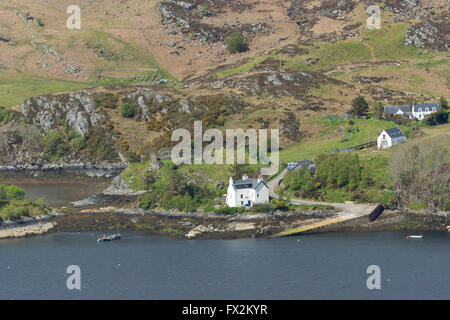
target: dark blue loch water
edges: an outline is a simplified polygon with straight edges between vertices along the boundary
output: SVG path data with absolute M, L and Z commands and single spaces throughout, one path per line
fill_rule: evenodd
M 450 299 L 450 233 L 425 233 L 422 240 L 407 240 L 404 233 L 396 232 L 362 233 L 332 233 L 277 239 L 214 241 L 185 241 L 128 232 L 122 240 L 97 244 L 96 240 L 102 233 L 63 233 L 24 239 L 0 240 L 0 299 L 236 299 L 390 299 L 394 298 L 411 299 Z M 81 269 L 81 290 L 67 290 L 65 269 L 70 265 L 78 265 Z M 381 269 L 381 290 L 367 290 L 366 281 L 369 276 L 366 272 L 368 265 L 378 265 Z

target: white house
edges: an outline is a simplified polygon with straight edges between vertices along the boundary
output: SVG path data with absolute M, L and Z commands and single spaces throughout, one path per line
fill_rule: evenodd
M 397 106 L 387 106 L 384 108 L 384 112 L 385 114 L 394 115 L 402 115 L 406 117 L 411 118 L 413 117 L 411 110 L 411 107 L 408 105 L 399 105 Z
M 384 109 L 384 115 L 399 115 L 407 117 L 411 119 L 415 118 L 419 120 L 423 119 L 430 114 L 439 111 L 440 107 L 438 103 L 431 104 L 419 104 L 415 105 L 415 103 L 411 108 L 409 105 L 387 106 Z
M 389 148 L 395 145 L 400 143 L 404 143 L 406 140 L 406 138 L 402 132 L 397 128 L 393 128 L 391 129 L 383 130 L 379 135 L 377 139 L 377 145 L 378 149 L 382 149 Z
M 260 204 L 269 202 L 269 187 L 260 176 L 258 179 L 247 178 L 249 177 L 245 174 L 241 180 L 234 181 L 230 176 L 229 185 L 227 191 L 226 202 L 229 207 L 250 206 L 256 204 Z
M 420 120 L 424 119 L 427 116 L 432 113 L 439 111 L 440 107 L 441 106 L 437 103 L 433 103 L 435 104 L 421 104 L 413 105 L 412 110 L 412 116 L 417 119 Z

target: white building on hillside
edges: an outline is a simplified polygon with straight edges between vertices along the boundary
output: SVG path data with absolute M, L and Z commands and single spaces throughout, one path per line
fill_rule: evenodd
M 419 120 L 423 120 L 427 116 L 431 114 L 440 110 L 440 105 L 437 103 L 430 104 L 419 104 L 411 106 L 407 105 L 387 106 L 384 109 L 384 115 L 391 115 L 404 116 L 411 119 L 415 118 Z
M 440 107 L 441 106 L 437 103 L 433 103 L 435 104 L 421 104 L 413 105 L 412 109 L 412 113 L 413 117 L 419 120 L 423 119 L 430 114 L 439 111 Z
M 378 149 L 382 149 L 389 148 L 395 145 L 400 143 L 404 143 L 406 140 L 406 138 L 402 132 L 397 128 L 393 128 L 391 129 L 383 130 L 379 135 L 377 139 L 377 145 Z
M 387 115 L 397 115 L 404 116 L 410 118 L 414 117 L 413 116 L 411 111 L 411 107 L 408 105 L 398 105 L 396 106 L 386 106 L 384 109 L 384 114 Z
M 261 177 L 257 179 L 248 178 L 245 174 L 241 180 L 234 181 L 230 176 L 229 185 L 227 191 L 226 202 L 229 207 L 251 206 L 255 204 L 260 204 L 269 202 L 269 188 L 268 186 Z

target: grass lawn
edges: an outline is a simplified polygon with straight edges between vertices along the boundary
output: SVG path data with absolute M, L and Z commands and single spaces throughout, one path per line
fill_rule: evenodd
M 317 124 L 321 126 L 322 130 L 320 134 L 297 144 L 290 146 L 280 151 L 280 160 L 284 162 L 295 161 L 313 157 L 322 153 L 330 153 L 331 149 L 347 148 L 372 141 L 376 140 L 378 133 L 385 129 L 398 127 L 407 135 L 411 127 L 404 126 L 400 126 L 390 121 L 357 119 L 353 119 L 354 124 L 350 125 L 348 120 L 331 120 L 322 117 L 316 120 Z M 353 129 L 349 133 L 347 129 Z
M 91 84 L 87 83 L 65 80 L 44 78 L 37 75 L 27 74 L 15 75 L 0 73 L 0 106 L 4 106 L 8 107 L 16 105 L 33 96 L 56 93 L 74 90 L 80 90 L 92 86 Z
M 371 61 L 373 58 L 379 61 L 401 60 L 410 59 L 422 60 L 435 57 L 439 54 L 429 49 L 422 49 L 412 46 L 405 45 L 404 40 L 406 30 L 410 27 L 410 24 L 403 22 L 398 22 L 381 29 L 365 30 L 361 30 L 361 36 L 356 39 L 352 39 L 335 42 L 326 42 L 320 43 L 316 46 L 299 45 L 299 47 L 308 50 L 307 54 L 290 57 L 283 54 L 279 54 L 275 51 L 267 55 L 259 56 L 239 66 L 224 70 L 216 73 L 217 75 L 222 77 L 243 72 L 248 72 L 256 65 L 270 58 L 279 59 L 283 60 L 284 66 L 289 69 L 300 70 L 327 70 L 335 66 L 342 64 L 348 64 L 367 61 Z M 313 59 L 319 59 L 315 64 L 307 64 L 305 60 L 307 56 Z M 365 41 L 359 41 L 362 37 Z

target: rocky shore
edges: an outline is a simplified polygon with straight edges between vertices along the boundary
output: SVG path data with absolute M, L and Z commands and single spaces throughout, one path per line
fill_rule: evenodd
M 38 235 L 42 235 L 47 233 L 51 231 L 56 225 L 55 218 L 64 214 L 56 211 L 52 211 L 46 215 L 32 218 L 28 217 L 21 219 L 17 221 L 8 221 L 0 222 L 0 239 L 13 238 L 19 238 Z
M 174 211 L 133 209 L 110 207 L 77 210 L 64 213 L 55 211 L 51 214 L 42 218 L 10 223 L 4 223 L 0 225 L 0 239 L 38 235 L 50 232 L 115 231 L 124 231 L 129 230 L 146 232 L 150 235 L 168 236 L 180 239 L 232 239 L 255 238 L 268 238 L 294 227 L 300 223 L 312 223 L 335 216 L 335 211 L 312 211 L 282 212 L 278 211 L 270 213 L 252 214 L 238 214 L 226 216 L 212 213 L 185 213 Z M 338 232 L 364 232 L 395 231 L 414 232 L 433 231 L 450 232 L 450 213 L 437 213 L 386 211 L 375 221 L 371 223 L 367 217 L 352 220 L 308 231 L 307 233 Z
M 99 178 L 111 178 L 119 174 L 127 167 L 127 163 L 122 162 L 112 163 L 107 162 L 91 164 L 92 163 L 84 163 L 81 162 L 77 163 L 71 163 L 51 164 L 37 165 L 33 164 L 23 165 L 6 165 L 0 166 L 0 174 L 4 176 L 26 176 L 39 177 L 45 175 L 55 175 L 62 176 L 71 175 L 92 177 Z

